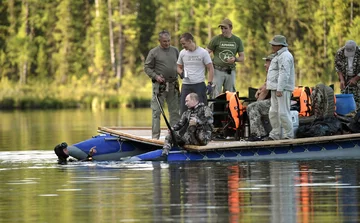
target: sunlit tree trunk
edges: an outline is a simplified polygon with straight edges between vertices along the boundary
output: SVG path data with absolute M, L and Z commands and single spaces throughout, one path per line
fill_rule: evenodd
M 350 5 L 351 3 L 350 14 L 350 25 L 352 25 L 353 19 L 353 0 L 351 0 Z
M 175 21 L 174 26 L 174 35 L 172 35 L 174 38 L 175 47 L 179 48 L 179 42 L 178 35 L 175 35 L 178 33 L 179 27 L 179 23 L 178 12 L 177 7 L 178 9 L 178 4 L 177 0 L 174 0 L 175 7 L 174 8 L 175 12 L 174 13 L 175 20 L 173 21 Z
M 27 0 L 23 0 L 22 2 L 23 4 L 23 8 L 24 12 L 23 17 L 24 26 L 22 26 L 24 33 L 23 39 L 25 42 L 26 43 L 22 46 L 23 48 L 23 50 L 22 55 L 19 55 L 20 59 L 20 65 L 19 63 L 20 69 L 19 68 L 20 73 L 20 77 L 19 82 L 21 84 L 26 84 L 27 75 L 28 71 L 28 53 L 29 53 L 27 49 L 28 47 L 28 38 L 30 33 L 29 22 L 29 7 L 28 2 Z M 20 33 L 22 32 L 21 30 Z
M 117 81 L 117 88 L 119 89 L 121 86 L 121 82 L 123 70 L 123 58 L 124 44 L 123 27 L 122 22 L 120 19 L 118 26 L 119 24 L 119 37 L 118 42 L 119 46 L 118 61 L 117 67 L 116 71 L 117 71 L 116 75 Z M 123 8 L 124 7 L 123 0 L 119 0 L 119 14 L 120 18 L 122 17 L 124 13 Z
M 108 14 L 109 32 L 110 49 L 110 53 L 112 69 L 113 75 L 116 74 L 116 68 L 115 57 L 114 40 L 113 29 L 112 12 L 112 5 L 111 0 L 108 0 Z
M 211 7 L 211 0 L 208 0 L 207 4 L 208 4 L 209 19 L 208 23 L 207 22 L 208 30 L 208 39 L 209 41 L 212 37 L 212 31 L 211 24 L 212 26 L 211 22 L 209 22 L 210 21 L 212 20 Z
M 53 56 L 54 63 L 55 69 L 55 73 L 56 79 L 58 83 L 66 84 L 70 69 L 70 60 L 69 62 L 70 56 L 71 48 L 70 48 L 72 40 L 73 33 L 71 29 L 71 24 L 72 18 L 71 11 L 69 10 L 71 2 L 70 0 L 63 0 L 57 5 L 56 16 L 59 18 L 68 18 L 66 19 L 59 19 L 56 23 L 55 30 L 52 34 L 56 42 L 56 51 Z
M 105 49 L 104 45 L 103 38 L 104 33 L 101 31 L 105 30 L 102 27 L 104 15 L 104 9 L 102 0 L 95 0 L 95 19 L 94 23 L 95 31 L 95 56 L 93 59 L 94 66 L 95 68 L 95 72 L 94 74 L 99 77 L 102 81 L 106 81 L 106 65 L 107 63 L 105 57 Z

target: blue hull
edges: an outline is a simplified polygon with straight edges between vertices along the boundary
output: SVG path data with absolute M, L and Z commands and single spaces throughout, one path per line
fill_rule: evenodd
M 130 157 L 156 150 L 161 148 L 161 146 L 146 144 L 139 142 L 132 141 L 119 138 L 119 137 L 108 134 L 100 134 L 92 138 L 75 144 L 68 147 L 69 155 L 77 159 L 81 160 L 86 158 L 89 151 L 95 145 L 97 151 L 94 155 L 92 159 L 100 161 L 118 161 L 126 157 Z
M 165 161 L 220 161 L 232 160 L 235 161 L 248 161 L 271 160 L 279 160 L 328 159 L 360 159 L 360 140 L 350 140 L 336 143 L 323 143 L 294 146 L 282 146 L 267 148 L 241 149 L 231 149 L 223 150 L 225 149 L 211 151 L 199 152 L 180 151 L 176 148 L 171 151 Z M 128 160 L 132 161 L 142 161 L 161 160 L 161 150 L 158 150 L 135 156 Z
M 356 159 L 360 158 L 360 137 L 339 140 L 333 139 L 322 142 L 311 142 L 310 137 L 307 143 L 302 142 L 297 144 L 287 141 L 284 146 L 280 141 L 278 145 L 264 146 L 254 146 L 211 149 L 204 151 L 191 149 L 186 150 L 179 150 L 179 148 L 172 148 L 167 157 L 161 157 L 161 149 L 162 145 L 157 145 L 147 142 L 142 142 L 138 140 L 125 139 L 120 136 L 115 136 L 108 134 L 101 134 L 90 139 L 73 145 L 68 147 L 70 155 L 78 159 L 85 159 L 91 147 L 96 146 L 97 153 L 93 157 L 94 160 L 103 161 L 121 160 L 132 161 L 157 161 L 161 160 L 170 162 L 177 161 L 205 161 L 234 160 L 238 161 L 269 160 L 306 159 Z

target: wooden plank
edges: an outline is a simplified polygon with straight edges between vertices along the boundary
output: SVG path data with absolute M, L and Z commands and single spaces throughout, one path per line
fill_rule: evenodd
M 185 149 L 192 151 L 199 151 L 220 150 L 229 149 L 227 148 L 236 149 L 246 149 L 268 147 L 274 147 L 294 145 L 304 145 L 328 142 L 344 141 L 354 139 L 360 139 L 360 133 L 355 134 L 349 134 L 329 136 L 293 139 L 285 140 L 263 141 L 259 141 L 253 142 L 241 140 L 242 141 L 211 141 L 208 145 L 204 146 L 188 145 L 184 146 Z M 139 136 L 140 130 L 136 130 L 133 133 L 131 129 L 121 128 L 115 127 L 117 128 L 98 127 L 99 131 L 107 132 L 125 139 L 146 143 L 154 145 L 163 145 L 165 141 L 161 140 L 150 139 Z M 145 127 L 141 130 L 148 131 L 151 135 L 151 129 Z M 166 135 L 168 130 L 164 130 L 162 134 Z
M 141 127 L 121 127 L 115 126 L 113 127 L 106 127 L 107 129 L 118 130 L 126 131 L 129 130 L 147 130 L 151 132 L 151 127 L 145 127 L 147 126 Z M 162 127 L 161 130 L 167 130 L 167 128 L 166 127 Z M 100 128 L 106 128 L 104 127 L 97 127 Z
M 107 130 L 110 129 L 116 131 L 116 133 L 123 133 L 141 137 L 151 139 L 152 135 L 152 131 L 150 127 L 98 127 L 99 132 L 100 131 L 106 128 Z M 167 134 L 168 133 L 167 128 L 161 128 L 160 137 L 160 139 L 164 139 Z
M 355 134 L 349 134 L 329 136 L 316 137 L 306 138 L 300 138 L 283 140 L 265 141 L 257 141 L 253 142 L 247 141 L 241 141 L 219 142 L 215 142 L 213 141 L 207 145 L 203 146 L 187 145 L 186 148 L 190 150 L 197 151 L 203 151 L 219 149 L 230 148 L 248 149 L 252 148 L 263 147 L 276 147 L 280 146 L 299 145 L 306 145 L 320 143 L 331 142 L 351 140 L 356 139 L 360 139 L 360 132 Z
M 102 127 L 98 127 L 98 131 L 103 132 L 109 133 L 113 135 L 118 136 L 123 139 L 132 140 L 138 142 L 147 143 L 149 144 L 162 146 L 164 143 L 164 141 L 162 140 L 153 139 L 149 138 L 142 137 L 134 134 L 123 132 L 125 131 L 117 130 L 112 128 Z M 135 130 L 135 132 L 138 132 L 142 130 L 140 130 Z M 145 131 L 149 132 L 150 131 L 145 129 Z M 130 131 L 129 129 L 128 131 Z M 150 132 L 151 134 L 151 131 Z

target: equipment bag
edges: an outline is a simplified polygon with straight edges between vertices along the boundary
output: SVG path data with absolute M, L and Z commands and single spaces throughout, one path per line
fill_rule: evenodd
M 319 84 L 314 87 L 314 88 L 311 94 L 311 106 L 312 110 L 311 114 L 315 116 L 315 118 L 321 118 L 330 117 L 334 116 L 335 110 L 335 97 L 334 92 L 332 88 L 323 84 Z

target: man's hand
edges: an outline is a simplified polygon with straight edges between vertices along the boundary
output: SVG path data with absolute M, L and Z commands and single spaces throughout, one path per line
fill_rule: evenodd
M 182 80 L 184 77 L 184 72 L 180 73 L 178 73 L 179 76 Z
M 283 95 L 282 91 L 276 91 L 276 96 L 278 97 L 282 97 Z
M 189 121 L 189 126 L 193 126 L 197 124 L 197 119 L 195 117 L 191 117 Z
M 345 82 L 344 81 L 340 81 L 340 89 L 343 90 L 345 89 Z
M 358 77 L 356 76 L 352 78 L 351 78 L 348 84 L 351 86 L 356 86 L 358 81 Z
M 171 135 L 171 131 L 175 132 L 173 131 L 175 131 L 173 127 L 172 126 L 170 131 L 170 129 L 167 130 L 169 135 L 170 133 Z
M 211 94 L 213 90 L 212 85 L 212 84 L 213 83 L 209 82 L 206 88 L 207 88 L 206 94 L 209 95 Z
M 227 59 L 227 62 L 230 64 L 232 64 L 236 62 L 236 58 L 235 57 L 231 57 Z
M 95 146 L 91 148 L 89 152 L 90 157 L 91 156 L 95 153 L 97 152 L 96 147 L 97 146 Z
M 258 89 L 255 94 L 255 97 L 257 100 L 261 92 L 261 89 Z
M 165 82 L 165 78 L 161 75 L 156 75 L 155 78 L 158 83 L 161 83 Z

